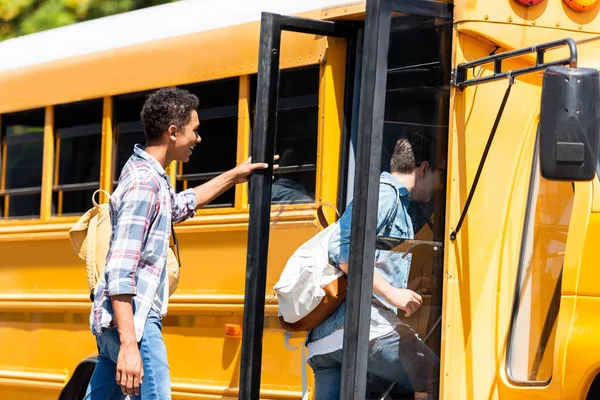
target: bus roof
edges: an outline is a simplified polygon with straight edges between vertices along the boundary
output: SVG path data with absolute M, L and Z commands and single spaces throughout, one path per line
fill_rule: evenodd
M 265 11 L 284 14 L 296 14 L 311 10 L 320 9 L 346 3 L 339 0 L 218 0 L 184 0 L 88 21 L 7 40 L 0 43 L 0 72 L 88 54 L 194 33 L 206 31 L 260 20 L 261 11 Z

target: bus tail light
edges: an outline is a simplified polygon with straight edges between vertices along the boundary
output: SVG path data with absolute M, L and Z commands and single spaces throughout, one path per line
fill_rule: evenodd
M 587 11 L 593 8 L 597 5 L 598 1 L 599 0 L 564 0 L 565 3 L 572 9 L 578 12 L 582 12 Z

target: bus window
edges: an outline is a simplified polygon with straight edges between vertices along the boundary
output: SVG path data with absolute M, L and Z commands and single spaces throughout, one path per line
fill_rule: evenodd
M 99 186 L 103 100 L 98 99 L 87 101 L 55 106 L 55 134 L 56 138 L 55 155 L 55 167 L 53 193 L 53 214 L 58 215 L 83 213 L 91 207 L 91 196 Z
M 512 327 L 509 340 L 507 367 L 510 378 L 516 382 L 546 384 L 552 376 L 552 371 L 556 325 L 560 302 L 561 280 L 568 229 L 573 204 L 574 190 L 571 182 L 546 180 L 541 176 L 538 162 L 536 156 L 530 187 L 530 201 L 526 213 L 520 263 L 516 288 L 514 309 L 511 323 Z
M 429 17 L 405 15 L 392 18 L 389 53 L 381 170 L 389 172 L 391 156 L 396 142 L 401 136 L 413 136 L 412 142 L 420 148 L 414 150 L 419 152 L 435 171 L 436 186 L 431 200 L 425 203 L 412 201 L 409 208 L 415 239 L 439 242 L 444 242 L 445 190 L 445 173 L 447 153 L 449 94 L 449 78 L 451 38 L 451 25 Z M 423 297 L 423 304 L 417 312 L 407 319 L 401 312 L 401 318 L 410 325 L 436 354 L 440 355 L 443 258 L 443 252 L 431 246 L 418 246 L 412 250 L 411 267 L 406 287 L 418 293 Z
M 43 143 L 45 112 L 44 108 L 3 115 L 2 120 L 2 164 L 0 194 L 0 217 L 6 218 L 15 217 L 39 217 L 40 213 Z
M 126 162 L 133 153 L 134 145 L 136 144 L 145 145 L 145 137 L 140 119 L 140 114 L 148 93 L 134 93 L 115 97 L 113 104 L 113 112 L 114 130 L 116 141 L 116 146 L 114 151 L 113 166 L 113 186 L 116 187 L 122 170 Z
M 277 128 L 275 140 L 275 153 L 280 156 L 279 162 L 280 168 L 274 172 L 275 178 L 272 188 L 272 204 L 315 203 L 317 145 L 318 133 L 318 101 L 320 70 L 318 65 L 298 69 L 284 70 L 280 72 L 277 118 Z M 256 74 L 251 78 L 251 97 L 253 111 L 256 98 Z
M 177 176 L 177 192 L 202 184 L 224 172 L 236 166 L 238 123 L 239 77 L 217 81 L 180 86 L 199 97 L 199 105 L 198 114 L 200 122 L 199 133 L 203 143 L 194 149 L 194 153 L 188 162 L 179 164 Z M 232 188 L 211 202 L 207 207 L 233 207 L 236 189 Z

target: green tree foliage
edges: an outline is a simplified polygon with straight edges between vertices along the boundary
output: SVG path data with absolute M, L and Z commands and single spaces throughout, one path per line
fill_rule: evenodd
M 0 40 L 28 34 L 75 23 L 142 8 L 170 2 L 175 0 L 0 0 Z

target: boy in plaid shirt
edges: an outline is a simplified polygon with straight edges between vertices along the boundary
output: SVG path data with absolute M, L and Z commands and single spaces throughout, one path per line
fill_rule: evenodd
M 117 188 L 110 199 L 110 212 L 112 227 L 110 246 L 107 256 L 105 272 L 99 283 L 90 317 L 91 330 L 96 337 L 99 350 L 98 362 L 88 387 L 85 399 L 118 399 L 130 395 L 132 399 L 171 399 L 170 378 L 165 346 L 161 334 L 161 319 L 167 312 L 169 293 L 166 265 L 171 223 L 181 222 L 195 215 L 195 210 L 204 206 L 236 184 L 246 182 L 253 170 L 268 168 L 266 163 L 251 163 L 250 159 L 202 185 L 176 194 L 164 169 L 173 161 L 187 162 L 201 138 L 198 132 L 200 124 L 197 112 L 198 98 L 184 89 L 167 88 L 159 90 L 150 95 L 142 108 L 141 118 L 146 138 L 146 147 L 135 145 L 134 152 L 122 170 Z

